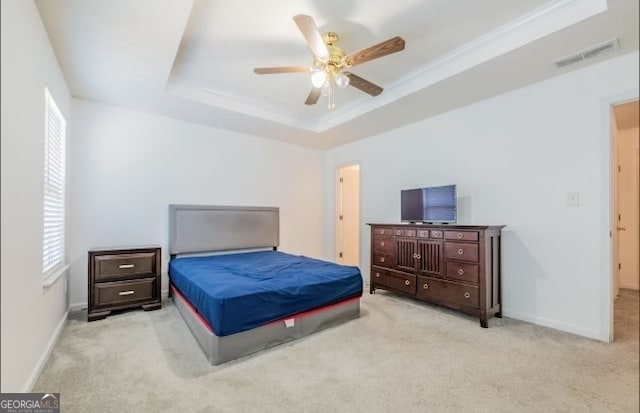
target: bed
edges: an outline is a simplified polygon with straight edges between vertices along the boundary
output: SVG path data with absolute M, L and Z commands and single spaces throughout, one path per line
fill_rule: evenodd
M 359 301 L 362 294 L 362 278 L 358 268 L 286 253 L 278 251 L 279 241 L 279 209 L 267 207 L 242 207 L 187 205 L 169 205 L 169 250 L 171 257 L 169 265 L 169 293 L 182 317 L 211 364 L 216 365 L 284 343 L 291 341 L 358 317 L 360 313 Z

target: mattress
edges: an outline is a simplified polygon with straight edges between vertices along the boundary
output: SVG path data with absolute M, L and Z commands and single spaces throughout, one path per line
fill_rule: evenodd
M 261 251 L 256 252 L 199 257 L 187 257 L 171 259 L 169 266 L 171 282 L 187 299 L 212 328 L 215 335 L 225 336 L 244 331 L 303 312 L 362 295 L 362 278 L 358 267 L 340 265 L 303 256 L 298 256 L 276 251 Z

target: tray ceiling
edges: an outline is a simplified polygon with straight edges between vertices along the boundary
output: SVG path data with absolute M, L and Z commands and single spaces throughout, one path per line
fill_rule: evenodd
M 354 1 L 316 0 L 259 2 L 255 1 L 114 0 L 104 1 L 62 0 L 55 1 L 37 0 L 37 4 L 61 66 L 74 96 L 241 132 L 324 149 L 369 136 L 624 53 L 638 49 L 638 0 L 529 0 L 525 1 L 499 0 L 397 0 L 391 9 L 385 0 Z M 355 67 L 352 72 L 385 88 L 382 94 L 374 98 L 354 88 L 336 90 L 336 109 L 328 111 L 324 97 L 314 106 L 303 105 L 311 86 L 309 73 L 299 73 L 257 76 L 253 67 L 303 65 L 312 63 L 312 55 L 291 17 L 301 13 L 312 16 L 321 30 L 339 33 L 341 46 L 348 54 L 398 35 L 406 40 L 406 50 Z M 615 37 L 619 39 L 620 49 L 558 70 L 551 62 L 557 58 Z

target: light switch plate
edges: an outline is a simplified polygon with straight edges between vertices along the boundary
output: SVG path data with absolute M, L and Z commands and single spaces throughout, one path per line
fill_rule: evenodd
M 567 206 L 579 206 L 579 192 L 568 192 L 566 202 Z

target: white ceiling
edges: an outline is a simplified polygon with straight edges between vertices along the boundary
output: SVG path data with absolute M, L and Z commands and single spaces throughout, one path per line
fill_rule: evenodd
M 292 1 L 138 0 L 36 0 L 59 61 L 74 96 L 202 123 L 221 128 L 323 149 L 373 135 L 495 95 L 638 49 L 638 0 L 396 0 L 391 8 L 386 0 L 304 0 Z M 321 32 L 333 31 L 339 34 L 341 48 L 350 53 L 399 35 L 407 41 L 405 50 L 352 68 L 356 74 L 384 88 L 384 93 L 374 98 L 352 87 L 336 91 L 336 109 L 328 111 L 324 97 L 314 106 L 303 105 L 311 86 L 308 72 L 260 76 L 253 73 L 253 67 L 303 65 L 312 63 L 312 55 L 291 17 L 301 13 L 313 16 Z M 558 70 L 552 63 L 557 58 L 616 37 L 619 41 L 620 49 Z

